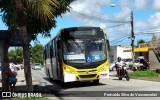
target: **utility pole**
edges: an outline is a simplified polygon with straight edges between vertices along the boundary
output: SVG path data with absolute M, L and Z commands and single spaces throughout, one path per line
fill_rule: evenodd
M 130 15 L 131 13 L 130 17 L 131 15 L 131 40 L 132 52 L 132 63 L 134 69 L 134 38 L 135 40 L 134 32 L 133 19 L 133 12 L 131 11 Z

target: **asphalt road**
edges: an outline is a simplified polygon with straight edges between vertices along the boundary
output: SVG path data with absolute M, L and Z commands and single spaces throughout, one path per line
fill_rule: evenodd
M 117 77 L 112 77 L 112 76 L 108 79 L 102 79 L 98 85 L 94 85 L 90 82 L 75 82 L 67 83 L 64 88 L 64 86 L 60 85 L 60 83 L 56 81 L 50 81 L 46 75 L 45 74 L 43 69 L 41 70 L 32 70 L 32 74 L 35 78 L 41 82 L 46 82 L 46 86 L 47 90 L 55 94 L 61 100 L 107 100 L 105 99 L 112 100 L 110 99 L 119 100 L 125 100 L 123 99 L 129 100 L 127 99 L 134 100 L 138 100 L 136 99 L 145 100 L 155 99 L 159 100 L 160 99 L 160 82 L 156 82 L 140 80 L 131 79 L 130 81 L 126 81 L 125 79 L 119 81 Z M 150 97 L 152 96 L 145 97 L 147 96 L 137 97 L 137 95 L 138 93 L 143 95 L 147 95 L 150 94 L 153 96 L 159 95 L 159 97 Z M 115 73 L 116 72 L 111 72 L 111 74 Z M 155 92 L 155 91 L 159 91 L 159 92 Z M 127 92 L 128 91 L 130 92 Z M 147 92 L 148 91 L 150 92 Z M 131 95 L 132 94 L 134 95 Z M 131 97 L 132 96 L 134 97 Z

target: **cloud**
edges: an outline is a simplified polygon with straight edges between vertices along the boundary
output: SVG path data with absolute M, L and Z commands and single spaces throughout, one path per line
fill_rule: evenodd
M 99 28 L 106 29 L 106 24 L 102 23 L 101 22 L 99 26 L 101 27 Z
M 119 0 L 119 5 L 122 7 L 126 7 L 130 6 L 130 2 L 127 0 Z
M 142 10 L 140 9 L 145 9 L 147 6 L 147 1 L 149 0 L 135 0 L 134 3 L 134 4 L 136 8 Z M 156 0 L 154 0 L 154 1 L 155 1 Z
M 113 14 L 114 18 L 114 19 L 124 21 L 129 21 L 130 19 L 130 13 L 131 11 L 129 7 L 120 7 L 121 11 L 117 13 L 115 13 Z
M 151 15 L 149 19 L 148 20 L 150 28 L 151 27 L 157 27 L 158 26 L 159 28 L 160 24 L 160 12 L 156 12 L 155 14 Z
M 160 11 L 160 0 L 153 0 L 153 9 Z
M 89 14 L 94 14 L 99 13 L 97 14 L 101 13 L 103 7 L 110 3 L 110 0 L 100 0 L 102 1 L 96 0 L 78 0 L 76 1 L 71 4 L 72 10 L 71 11 L 83 12 Z
M 153 33 L 158 31 L 156 30 L 160 30 L 159 25 L 160 27 L 160 12 L 158 12 L 154 13 L 154 14 L 149 16 L 148 20 L 145 22 L 143 22 L 139 20 L 140 21 L 135 21 L 134 26 L 135 24 L 135 31 L 140 32 L 149 33 Z
M 133 0 L 135 1 L 129 0 L 120 0 L 117 2 L 116 2 L 118 7 L 108 9 L 107 12 L 111 12 L 110 10 L 114 9 L 115 13 L 104 13 L 104 7 L 110 6 L 111 0 L 78 0 L 74 2 L 71 5 L 72 8 L 71 11 L 64 15 L 83 23 L 87 26 L 98 26 L 102 28 L 105 32 L 110 40 L 119 39 L 116 37 L 120 37 L 124 36 L 132 34 L 131 33 L 131 25 L 129 21 L 131 20 L 130 17 L 131 8 L 133 10 L 135 9 L 132 7 L 136 7 L 136 9 L 141 10 L 142 10 L 146 9 L 149 4 L 148 5 L 148 0 Z M 135 33 L 136 33 L 141 30 L 148 28 L 155 27 L 159 24 L 160 26 L 160 19 L 159 21 L 160 16 L 160 12 L 157 12 L 149 17 L 149 19 L 145 22 L 144 22 L 140 20 L 134 20 L 134 29 Z M 153 7 L 155 9 L 160 9 L 160 3 L 157 1 L 159 0 L 154 0 Z M 107 20 L 123 22 L 126 21 L 129 23 L 108 23 Z M 158 5 L 155 3 L 159 3 Z M 124 25 L 121 25 L 119 24 L 123 24 Z M 108 15 L 111 14 L 113 15 Z M 116 26 L 118 27 L 113 27 Z M 117 26 L 119 25 L 119 27 Z
M 135 31 L 137 31 L 142 30 L 147 28 L 147 24 L 139 20 L 135 20 L 134 23 L 134 27 Z
M 72 17 L 73 18 L 77 20 L 78 21 L 82 22 L 86 24 L 86 26 L 92 26 L 90 25 L 95 26 L 100 24 L 96 22 L 103 19 L 105 19 L 105 20 L 109 18 L 108 15 L 104 14 L 103 13 L 102 11 L 103 7 L 104 7 L 110 4 L 110 0 L 100 0 L 102 1 L 96 0 L 78 0 L 74 2 L 70 5 L 72 9 L 71 8 L 70 12 L 66 13 L 64 16 Z

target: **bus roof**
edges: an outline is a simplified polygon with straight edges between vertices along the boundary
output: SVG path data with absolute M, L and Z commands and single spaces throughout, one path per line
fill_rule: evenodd
M 99 27 L 94 27 L 88 26 L 85 26 L 81 27 L 75 27 L 63 28 L 56 34 L 51 38 L 52 39 L 48 41 L 44 46 L 45 46 L 49 43 L 57 36 L 64 30 L 68 30 L 77 29 L 94 29 L 92 28 L 96 29 L 100 29 L 103 30 Z

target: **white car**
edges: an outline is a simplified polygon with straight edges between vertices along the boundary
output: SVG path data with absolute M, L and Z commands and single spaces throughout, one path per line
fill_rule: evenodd
M 36 63 L 32 64 L 32 69 L 36 70 L 37 69 L 41 70 L 41 64 L 39 63 Z
M 13 74 L 14 73 L 17 77 L 17 71 L 18 71 L 16 66 L 12 63 L 9 63 L 9 67 Z M 0 68 L 0 83 L 2 80 L 2 72 Z
M 109 64 L 109 70 L 111 71 L 115 71 L 116 70 L 115 65 L 116 61 L 115 61 Z
M 131 64 L 132 60 L 133 59 L 123 59 L 123 60 L 125 63 L 128 70 Z
M 131 65 L 130 63 L 131 67 L 130 69 L 134 70 L 141 69 L 141 67 L 145 66 L 141 63 L 140 64 L 140 59 L 135 59 L 134 62 L 134 68 L 131 61 Z

